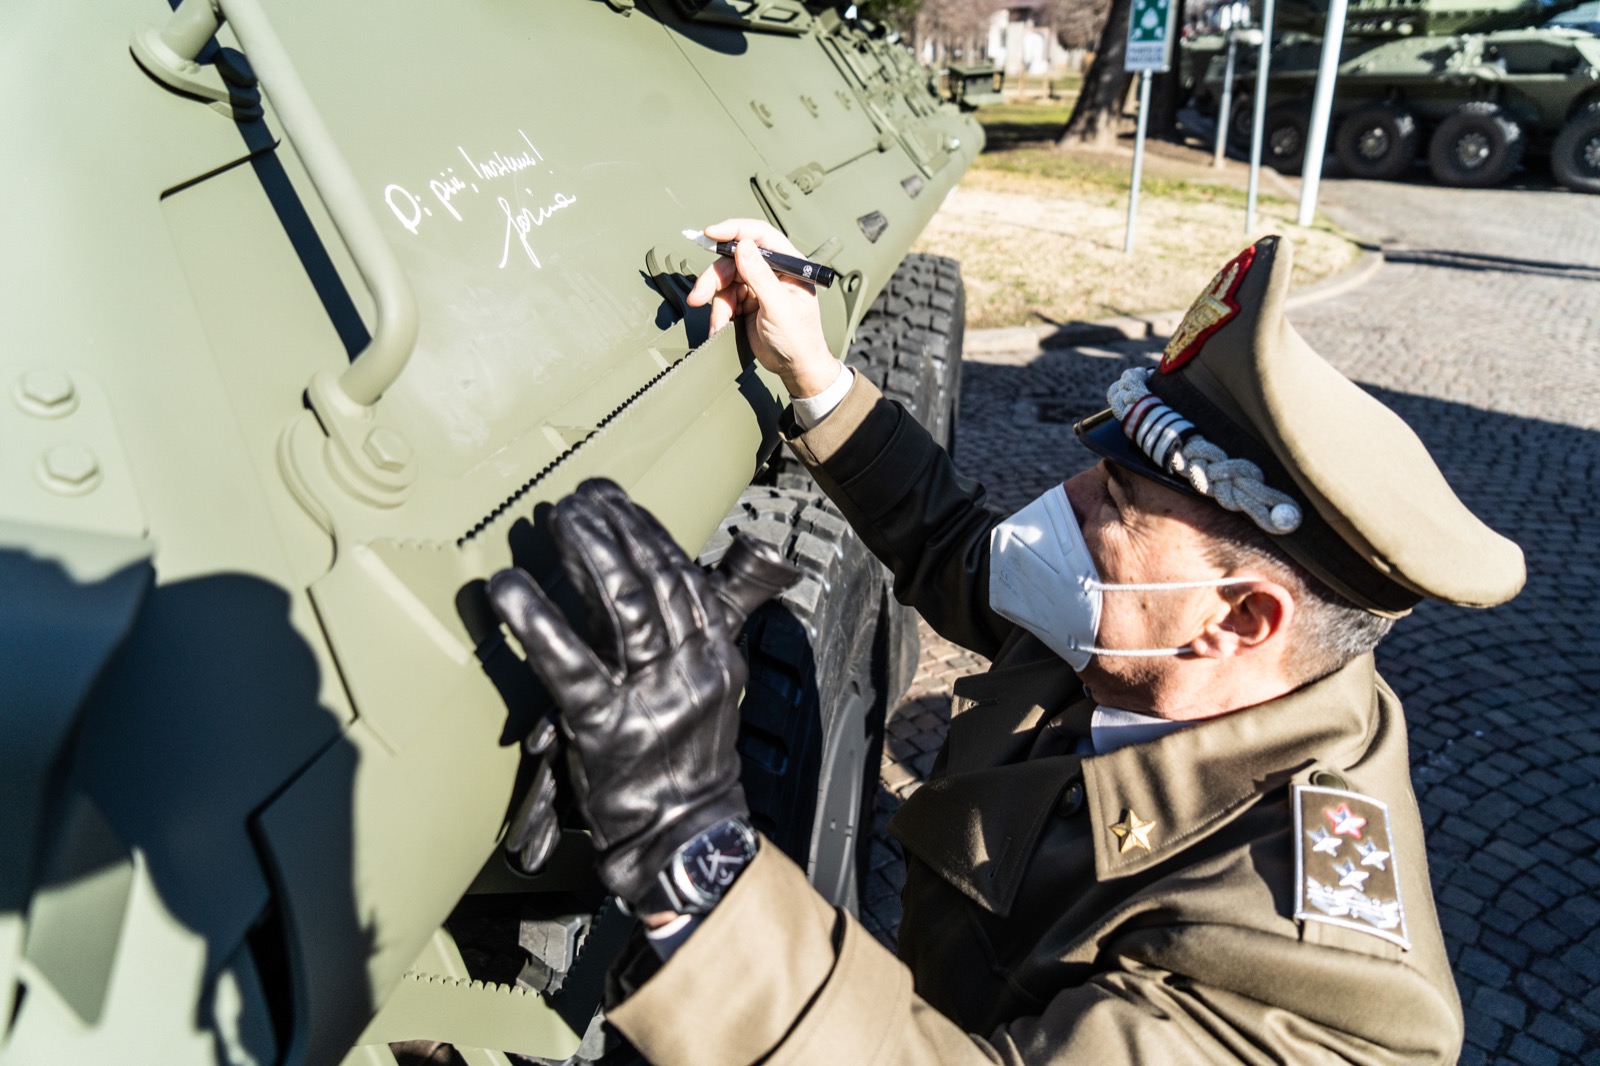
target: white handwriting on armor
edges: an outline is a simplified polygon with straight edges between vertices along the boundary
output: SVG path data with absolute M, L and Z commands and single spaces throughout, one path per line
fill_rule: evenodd
M 468 173 L 458 174 L 453 166 L 447 166 L 426 182 L 435 206 L 456 223 L 469 222 L 474 216 L 475 198 L 486 191 L 493 192 L 503 220 L 502 249 L 497 267 L 504 270 L 510 261 L 513 235 L 535 269 L 543 266 L 532 241 L 533 231 L 579 200 L 576 194 L 563 191 L 536 194 L 537 171 L 547 163 L 526 133 L 519 129 L 517 133 L 526 149 L 509 153 L 499 150 L 475 156 L 460 144 L 455 149 L 467 165 Z M 401 183 L 389 183 L 383 190 L 384 201 L 401 226 L 415 237 L 434 216 L 433 207 Z M 499 192 L 505 179 L 516 179 L 518 187 Z M 532 206 L 523 201 L 537 199 L 541 206 Z

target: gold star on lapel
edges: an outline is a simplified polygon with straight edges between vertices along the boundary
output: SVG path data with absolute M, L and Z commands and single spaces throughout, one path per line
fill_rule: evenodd
M 1109 827 L 1119 840 L 1119 854 L 1126 854 L 1135 847 L 1141 848 L 1146 851 L 1151 850 L 1149 836 L 1156 824 L 1154 820 L 1141 821 L 1131 807 L 1124 810 L 1123 820 Z

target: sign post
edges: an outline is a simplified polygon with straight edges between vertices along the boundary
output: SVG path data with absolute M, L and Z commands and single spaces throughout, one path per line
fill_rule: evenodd
M 1249 43 L 1250 7 L 1242 0 L 1235 0 L 1217 10 L 1220 27 L 1226 34 L 1226 58 L 1222 92 L 1217 121 L 1213 165 L 1218 168 L 1223 168 L 1228 138 L 1231 132 L 1233 93 L 1237 50 L 1240 43 Z
M 1138 119 L 1124 247 L 1125 254 L 1131 253 L 1142 174 L 1142 167 L 1149 109 L 1151 74 L 1169 71 L 1172 33 L 1176 10 L 1173 0 L 1134 0 L 1131 9 L 1124 68 L 1128 72 L 1137 72 L 1141 75 Z
M 1253 118 L 1245 227 L 1247 235 L 1254 230 L 1258 195 L 1260 164 L 1263 145 L 1264 124 L 1269 74 L 1275 0 L 1263 0 L 1263 9 L 1255 93 L 1253 104 Z
M 1311 225 L 1314 216 L 1341 50 L 1348 0 L 1330 0 L 1309 128 L 1303 171 L 1302 192 L 1296 224 L 1303 227 Z
M 1221 100 L 1219 106 L 1215 140 L 1213 166 L 1217 168 L 1223 168 L 1227 137 L 1229 130 L 1236 55 L 1239 33 L 1236 28 L 1228 28 L 1227 33 L 1226 59 Z

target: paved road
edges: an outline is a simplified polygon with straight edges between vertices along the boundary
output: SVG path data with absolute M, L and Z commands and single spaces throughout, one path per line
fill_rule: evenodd
M 1600 199 L 1555 191 L 1464 191 L 1429 186 L 1329 181 L 1324 200 L 1354 230 L 1382 243 L 1387 261 L 1372 281 L 1344 295 L 1302 309 L 1290 317 L 1318 351 L 1412 422 L 1468 505 L 1524 546 L 1530 575 L 1525 592 L 1508 606 L 1483 612 L 1423 605 L 1379 648 L 1379 667 L 1403 698 L 1410 728 L 1415 786 L 1429 830 L 1429 859 L 1442 922 L 1467 1014 L 1466 1063 L 1600 1063 L 1600 573 Z M 988 484 L 998 506 L 1015 509 L 1089 461 L 1071 441 L 1071 419 L 1102 406 L 1103 388 L 1126 366 L 1144 363 L 1160 343 L 1133 343 L 967 360 L 958 463 Z M 866 892 L 865 919 L 888 942 L 898 925 L 902 861 L 881 825 L 925 775 L 948 721 L 950 682 L 984 663 L 925 632 L 922 668 L 907 700 L 891 719 L 873 877 Z

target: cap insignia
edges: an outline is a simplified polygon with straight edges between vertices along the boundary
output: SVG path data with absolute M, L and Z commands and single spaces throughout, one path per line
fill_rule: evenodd
M 1135 847 L 1151 851 L 1150 834 L 1156 824 L 1155 820 L 1142 821 L 1131 808 L 1126 808 L 1121 821 L 1108 827 L 1119 840 L 1119 854 L 1126 854 Z
M 1392 844 L 1387 805 L 1371 797 L 1339 789 L 1302 785 L 1293 788 L 1297 877 L 1295 919 L 1342 926 L 1379 936 L 1410 950 Z
M 1240 307 L 1235 297 L 1255 256 L 1255 246 L 1247 248 L 1222 268 L 1209 285 L 1196 299 L 1166 346 L 1159 367 L 1160 373 L 1169 373 L 1181 367 L 1199 353 L 1205 342 L 1218 330 L 1239 313 Z

